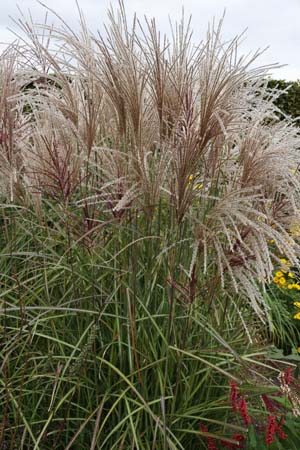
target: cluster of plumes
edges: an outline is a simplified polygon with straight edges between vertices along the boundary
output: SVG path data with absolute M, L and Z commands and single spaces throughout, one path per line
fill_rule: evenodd
M 230 285 L 249 300 L 257 315 L 263 320 L 267 307 L 261 294 L 265 284 L 271 281 L 274 263 L 278 263 L 278 254 L 286 254 L 292 264 L 297 265 L 298 244 L 288 234 L 290 220 L 298 221 L 300 181 L 298 170 L 300 137 L 289 118 L 278 122 L 273 102 L 282 93 L 278 90 L 268 90 L 266 78 L 271 67 L 252 68 L 258 52 L 250 58 L 238 57 L 239 37 L 224 45 L 221 39 L 221 25 L 209 27 L 206 40 L 197 47 L 192 44 L 190 28 L 184 21 L 173 27 L 171 41 L 161 35 L 153 19 L 142 26 L 136 17 L 129 26 L 122 2 L 118 12 L 109 11 L 106 38 L 90 33 L 80 12 L 81 31 L 77 33 L 64 22 L 57 28 L 46 25 L 37 28 L 23 17 L 18 23 L 27 39 L 12 46 L 1 56 L 0 93 L 0 169 L 2 193 L 12 201 L 49 196 L 63 202 L 78 201 L 78 206 L 96 204 L 99 209 L 119 220 L 132 208 L 153 212 L 161 200 L 172 209 L 178 225 L 187 220 L 192 224 L 199 268 L 206 275 L 217 266 L 222 287 Z M 274 252 L 267 243 L 273 241 Z

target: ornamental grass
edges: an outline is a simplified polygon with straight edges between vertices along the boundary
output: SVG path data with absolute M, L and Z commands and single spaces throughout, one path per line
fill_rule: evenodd
M 300 134 L 290 117 L 279 120 L 279 110 L 274 104 L 283 90 L 268 87 L 268 75 L 273 66 L 258 66 L 259 52 L 247 57 L 239 55 L 240 36 L 224 43 L 221 36 L 222 23 L 209 25 L 205 39 L 197 45 L 193 43 L 189 19 L 171 25 L 170 38 L 160 33 L 154 19 L 128 19 L 122 2 L 117 10 L 110 9 L 104 35 L 91 33 L 80 9 L 80 30 L 75 30 L 49 9 L 44 24 L 35 24 L 31 15 L 18 18 L 19 38 L 0 55 L 0 183 L 1 202 L 0 309 L 1 314 L 0 369 L 0 448 L 27 450 L 69 449 L 98 450 L 186 450 L 212 448 L 280 448 L 299 449 L 299 357 L 300 337 L 298 305 L 299 241 L 290 228 L 299 222 L 300 195 Z

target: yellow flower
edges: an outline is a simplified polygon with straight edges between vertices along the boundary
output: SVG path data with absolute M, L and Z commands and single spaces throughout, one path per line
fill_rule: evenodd
M 274 277 L 273 280 L 274 283 L 277 284 L 279 283 L 279 278 L 278 277 Z
M 269 244 L 272 244 L 276 241 L 273 239 L 269 240 L 268 241 Z
M 296 307 L 300 308 L 300 302 L 297 302 L 297 301 L 293 303 Z
M 189 176 L 189 181 L 191 182 L 194 178 L 194 176 L 192 175 Z
M 288 264 L 289 263 L 288 260 L 287 260 L 284 258 L 280 258 L 281 263 L 284 264 Z
M 294 274 L 291 272 L 289 272 L 288 275 L 289 278 L 294 278 Z
M 287 282 L 286 281 L 284 277 L 280 277 L 282 278 L 279 278 L 279 282 L 282 286 L 283 285 Z
M 293 289 L 294 288 L 294 284 L 288 284 L 287 288 L 289 289 Z
M 300 290 L 300 285 L 298 284 L 294 284 L 295 289 Z
M 300 312 L 298 312 L 298 313 L 294 315 L 294 319 L 300 320 Z
M 300 234 L 300 225 L 298 221 L 293 220 L 292 222 L 291 220 L 290 227 L 290 233 L 294 236 L 299 236 Z
M 289 245 L 292 246 L 294 245 L 294 241 L 292 239 L 288 239 L 284 241 Z M 293 235 L 295 234 L 294 232 Z
M 280 278 L 284 276 L 282 272 L 281 271 L 277 271 L 275 274 L 276 277 Z

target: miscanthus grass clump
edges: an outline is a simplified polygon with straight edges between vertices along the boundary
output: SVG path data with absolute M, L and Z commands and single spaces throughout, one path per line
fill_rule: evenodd
M 0 97 L 1 281 L 0 449 L 124 449 L 267 448 L 270 444 L 299 448 L 299 423 L 294 419 L 299 413 L 297 353 L 300 343 L 298 324 L 274 287 L 273 279 L 283 254 L 297 274 L 300 244 L 289 228 L 299 220 L 299 132 L 288 117 L 280 121 L 274 103 L 282 91 L 266 87 L 269 68 L 255 65 L 259 52 L 247 58 L 238 54 L 239 37 L 225 43 L 221 40 L 221 25 L 209 27 L 205 40 L 197 46 L 193 45 L 189 21 L 173 25 L 168 39 L 158 31 L 155 20 L 127 20 L 122 2 L 117 12 L 110 10 L 104 36 L 91 34 L 80 11 L 80 31 L 73 31 L 62 18 L 56 17 L 58 25 L 38 24 L 23 16 L 17 21 L 21 37 L 0 56 Z M 288 346 L 290 355 L 285 357 L 273 344 Z

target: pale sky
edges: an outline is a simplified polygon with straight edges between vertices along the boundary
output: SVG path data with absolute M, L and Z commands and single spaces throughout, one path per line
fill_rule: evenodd
M 194 32 L 193 40 L 195 44 L 205 37 L 207 25 L 214 17 L 218 19 L 222 16 L 225 8 L 226 12 L 223 30 L 224 39 L 232 38 L 247 29 L 240 51 L 240 55 L 270 46 L 268 50 L 256 61 L 258 65 L 270 64 L 274 63 L 287 64 L 286 67 L 274 70 L 273 77 L 279 79 L 295 80 L 300 79 L 300 0 L 143 0 L 124 0 L 127 11 L 130 15 L 136 12 L 141 19 L 145 15 L 151 18 L 155 16 L 162 32 L 169 32 L 169 16 L 174 20 L 180 18 L 183 6 L 186 16 L 192 14 L 192 28 Z M 16 28 L 9 16 L 19 18 L 17 4 L 25 14 L 29 9 L 36 23 L 40 23 L 46 12 L 36 0 L 24 0 L 14 1 L 0 0 L 0 42 L 12 42 L 15 38 L 8 28 Z M 110 5 L 117 6 L 117 0 L 78 0 L 79 4 L 85 15 L 87 24 L 92 31 L 103 30 L 103 23 L 107 22 L 106 12 Z M 78 27 L 78 15 L 75 0 L 43 0 L 45 4 L 56 11 L 60 15 L 73 27 Z

